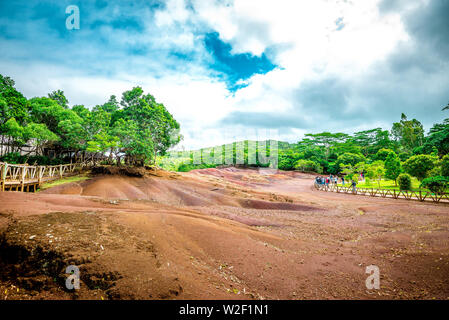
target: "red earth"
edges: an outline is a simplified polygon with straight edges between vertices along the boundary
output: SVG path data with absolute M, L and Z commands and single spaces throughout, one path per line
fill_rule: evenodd
M 449 299 L 449 205 L 321 192 L 313 188 L 313 176 L 294 172 L 231 168 L 194 170 L 188 173 L 172 173 L 161 171 L 150 171 L 142 178 L 113 175 L 97 175 L 82 182 L 65 184 L 36 193 L 0 192 L 0 299 Z M 81 287 L 75 291 L 65 290 L 65 267 L 73 263 L 80 268 Z M 380 273 L 380 289 L 367 289 L 365 282 L 368 276 L 365 268 L 370 265 L 378 266 Z

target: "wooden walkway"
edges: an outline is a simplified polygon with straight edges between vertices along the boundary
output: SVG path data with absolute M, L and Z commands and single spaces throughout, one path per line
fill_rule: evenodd
M 88 164 L 84 163 L 78 163 L 61 165 L 47 166 L 35 166 L 11 164 L 0 162 L 0 172 L 1 176 L 0 183 L 0 191 L 27 191 L 25 192 L 33 191 L 35 192 L 42 183 L 62 178 L 66 176 L 72 175 L 78 172 Z
M 328 185 L 319 185 L 315 183 L 315 188 L 321 191 L 341 193 L 377 197 L 397 199 L 415 200 L 423 202 L 425 201 L 439 203 L 449 203 L 449 193 L 435 194 L 428 191 L 407 191 L 389 190 L 383 189 L 365 188 L 361 188 L 355 187 L 355 192 L 351 186 L 340 186 L 332 184 Z

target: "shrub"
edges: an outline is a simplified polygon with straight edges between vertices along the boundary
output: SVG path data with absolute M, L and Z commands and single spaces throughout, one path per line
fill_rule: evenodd
M 371 179 L 367 177 L 365 179 L 365 184 L 367 185 L 371 185 Z
M 10 153 L 9 153 L 5 155 L 0 160 L 11 164 L 26 164 L 24 163 L 31 165 L 57 165 L 67 163 L 62 160 L 64 159 L 56 158 L 50 158 L 46 156 L 35 155 L 31 156 L 20 155 L 18 152 Z
M 5 162 L 12 164 L 20 164 L 22 159 L 21 160 L 22 156 L 17 152 L 12 152 L 4 155 L 1 159 L 4 163 Z
M 399 183 L 400 190 L 411 190 L 411 176 L 408 174 L 400 174 L 398 178 L 398 185 Z
M 449 154 L 443 157 L 441 161 L 441 175 L 445 177 L 449 177 Z
M 321 173 L 322 171 L 321 166 L 317 163 L 311 160 L 306 160 L 302 159 L 296 162 L 295 168 L 301 171 L 306 172 L 312 172 Z
M 178 166 L 178 172 L 188 172 L 192 170 L 200 169 L 213 168 L 214 168 L 218 165 L 212 164 L 196 164 L 184 163 Z
M 54 165 L 63 164 L 68 162 L 71 160 L 67 161 L 62 160 L 64 159 L 56 158 L 50 158 L 46 156 L 32 156 L 25 158 L 23 161 L 31 165 L 35 165 L 33 164 L 40 165 Z
M 423 187 L 428 189 L 432 192 L 437 194 L 441 194 L 442 193 L 448 188 L 449 182 L 449 178 L 440 176 L 435 176 L 437 177 L 432 177 L 424 179 L 420 185 L 421 189 Z

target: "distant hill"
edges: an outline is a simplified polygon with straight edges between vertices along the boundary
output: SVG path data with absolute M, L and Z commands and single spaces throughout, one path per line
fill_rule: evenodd
M 165 169 L 177 171 L 189 171 L 193 169 L 215 167 L 221 165 L 229 165 L 229 164 L 254 166 L 259 167 L 267 167 L 273 165 L 277 165 L 278 157 L 278 153 L 284 150 L 293 148 L 297 144 L 291 144 L 287 142 L 272 140 L 243 140 L 227 144 L 193 150 L 181 151 L 171 151 L 159 160 L 159 165 Z M 277 151 L 274 151 L 273 147 L 277 147 Z

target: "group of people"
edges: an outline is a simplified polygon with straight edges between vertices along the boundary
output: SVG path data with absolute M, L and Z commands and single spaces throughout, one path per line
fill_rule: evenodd
M 339 177 L 331 175 L 327 177 L 323 177 L 317 176 L 315 182 L 316 184 L 321 185 L 325 185 L 327 186 L 331 184 L 338 184 Z M 343 185 L 345 185 L 345 181 L 344 177 L 341 177 L 341 181 Z
M 318 186 L 322 186 L 337 185 L 339 180 L 340 179 L 336 176 L 331 175 L 327 177 L 316 176 L 315 182 Z M 356 191 L 356 184 L 358 184 L 354 181 L 353 180 L 351 184 L 354 194 Z M 345 178 L 341 176 L 340 181 L 341 181 L 343 186 L 345 186 Z

